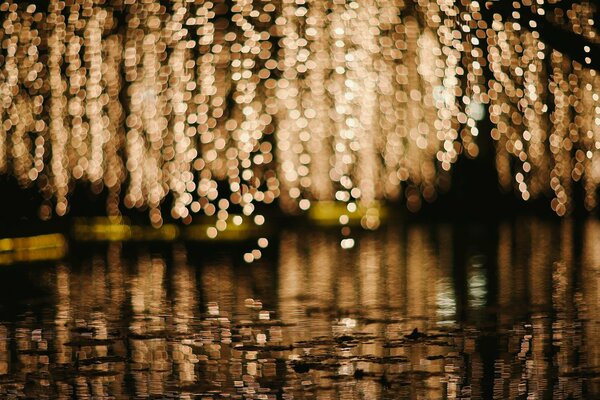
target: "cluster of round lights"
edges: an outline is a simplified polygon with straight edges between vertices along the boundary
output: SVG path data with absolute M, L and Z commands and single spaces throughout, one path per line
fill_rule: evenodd
M 308 210 L 315 201 L 332 200 L 344 203 L 350 213 L 360 207 L 367 210 L 362 226 L 375 229 L 379 224 L 375 202 L 405 197 L 409 209 L 415 211 L 449 184 L 449 170 L 459 155 L 478 157 L 479 123 L 488 111 L 497 145 L 497 165 L 502 186 L 516 187 L 525 200 L 550 190 L 556 194 L 551 207 L 561 216 L 571 210 L 573 181 L 583 180 L 586 207 L 595 208 L 600 174 L 600 104 L 597 72 L 548 47 L 539 35 L 535 21 L 522 20 L 518 11 L 522 6 L 537 15 L 546 15 L 544 0 L 514 2 L 510 21 L 497 14 L 485 20 L 481 2 L 461 0 L 398 1 L 386 0 L 378 2 L 305 0 L 261 1 L 152 1 L 50 0 L 47 7 L 9 0 L 1 2 L 0 55 L 0 171 L 13 174 L 22 185 L 36 184 L 45 197 L 39 216 L 63 215 L 69 210 L 68 193 L 78 181 L 87 181 L 96 193 L 108 192 L 107 214 L 118 215 L 120 207 L 148 207 L 152 225 L 161 226 L 166 196 L 172 197 L 170 215 L 188 225 L 196 213 L 216 218 L 206 233 L 211 238 L 233 225 L 263 223 L 255 205 L 276 200 L 287 213 Z M 594 41 L 593 5 L 583 2 L 566 11 L 552 7 L 551 22 Z M 259 249 L 245 255 L 247 260 L 260 258 Z
M 535 20 L 525 20 L 520 16 L 523 10 L 548 19 L 558 27 L 578 34 L 592 41 L 596 40 L 592 5 L 587 3 L 573 4 L 569 10 L 557 7 L 548 8 L 544 1 L 533 1 L 514 2 L 513 21 L 504 21 L 497 13 L 488 34 L 488 57 L 492 78 L 489 82 L 490 108 L 490 120 L 494 125 L 491 134 L 498 141 L 496 162 L 501 184 L 506 188 L 516 187 L 524 201 L 548 192 L 553 192 L 552 209 L 559 215 L 567 215 L 573 206 L 573 183 L 583 181 L 586 208 L 591 209 L 597 205 L 597 190 L 600 183 L 600 120 L 598 116 L 600 109 L 598 90 L 600 81 L 596 71 L 585 66 L 591 63 L 589 56 L 584 58 L 583 63 L 572 60 L 546 45 L 541 37 Z M 587 54 L 591 47 L 582 45 Z

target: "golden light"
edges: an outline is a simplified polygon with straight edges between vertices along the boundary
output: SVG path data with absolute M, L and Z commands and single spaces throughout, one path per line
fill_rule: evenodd
M 50 1 L 46 8 L 13 0 L 1 2 L 0 117 L 0 172 L 13 174 L 22 186 L 37 185 L 46 199 L 39 212 L 43 220 L 69 211 L 69 194 L 78 182 L 88 182 L 96 193 L 107 190 L 107 216 L 118 216 L 122 207 L 147 208 L 153 226 L 162 226 L 165 210 L 188 225 L 196 213 L 215 218 L 214 227 L 205 233 L 211 237 L 253 218 L 257 205 L 278 202 L 285 213 L 305 212 L 321 202 L 335 201 L 351 208 L 378 210 L 378 203 L 405 197 L 408 209 L 414 212 L 448 186 L 451 166 L 461 156 L 477 158 L 483 120 L 492 122 L 491 136 L 497 141 L 496 162 L 502 187 L 516 187 L 524 201 L 553 190 L 552 208 L 561 216 L 572 210 L 572 182 L 583 181 L 586 207 L 594 209 L 600 176 L 600 110 L 597 73 L 547 46 L 539 35 L 536 22 L 523 20 L 515 10 L 510 21 L 497 14 L 484 19 L 481 2 L 445 0 L 409 2 L 398 0 L 331 2 L 320 0 L 247 1 L 143 1 Z M 556 11 L 551 21 L 595 41 L 591 4 L 583 1 L 564 15 Z M 512 4 L 544 15 L 544 1 Z M 344 226 L 352 218 L 335 215 Z M 363 227 L 380 225 L 375 217 Z

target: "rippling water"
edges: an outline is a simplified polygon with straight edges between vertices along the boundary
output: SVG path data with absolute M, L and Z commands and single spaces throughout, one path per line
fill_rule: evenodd
M 260 261 L 248 266 L 242 262 L 243 249 L 205 247 L 195 244 L 149 245 L 114 243 L 94 246 L 72 243 L 68 260 L 44 265 L 22 264 L 0 268 L 0 398 L 52 399 L 221 399 L 405 399 L 545 399 L 591 399 L 600 397 L 600 241 L 600 223 L 595 221 L 554 223 L 530 219 L 496 225 L 421 225 L 395 226 L 357 236 L 355 249 L 342 250 L 337 232 L 283 231 Z

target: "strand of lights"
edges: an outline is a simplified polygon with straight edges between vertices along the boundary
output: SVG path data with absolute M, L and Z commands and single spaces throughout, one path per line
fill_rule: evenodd
M 280 175 L 284 188 L 282 202 L 285 208 L 291 211 L 296 207 L 303 209 L 310 207 L 310 200 L 335 200 L 348 203 L 351 209 L 356 201 L 367 205 L 375 199 L 399 197 L 399 182 L 409 181 L 406 193 L 410 209 L 420 208 L 421 195 L 430 201 L 435 198 L 440 175 L 456 160 L 456 135 L 458 108 L 449 111 L 450 102 L 454 107 L 455 89 L 458 84 L 453 67 L 459 59 L 447 53 L 443 56 L 434 33 L 424 33 L 416 18 L 410 15 L 399 18 L 398 13 L 404 6 L 403 2 L 328 4 L 315 1 L 307 4 L 285 3 L 278 22 L 282 39 L 282 78 L 279 82 L 278 96 L 282 105 L 277 134 Z M 430 7 L 433 28 L 442 20 L 436 7 Z M 447 78 L 441 81 L 443 59 L 448 58 Z M 447 91 L 443 84 L 455 85 Z M 436 156 L 442 163 L 442 169 L 436 163 Z M 324 175 L 329 164 L 329 176 Z M 329 40 L 325 34 L 328 26 Z
M 519 7 L 528 7 L 540 16 L 546 13 L 543 1 L 515 3 L 511 21 L 484 20 L 479 2 L 445 0 L 410 2 L 399 0 L 328 2 L 318 0 L 251 3 L 247 0 L 223 1 L 124 2 L 106 6 L 103 1 L 76 0 L 66 3 L 52 0 L 45 11 L 31 4 L 6 0 L 0 4 L 2 45 L 0 69 L 0 171 L 13 174 L 23 187 L 36 183 L 45 199 L 39 214 L 44 218 L 68 212 L 68 193 L 79 182 L 89 182 L 94 192 L 108 191 L 107 214 L 118 217 L 121 200 L 126 207 L 148 207 L 153 225 L 163 222 L 161 207 L 168 193 L 172 195 L 171 216 L 188 224 L 197 212 L 217 219 L 207 233 L 213 238 L 229 226 L 263 221 L 255 205 L 279 200 L 284 211 L 307 210 L 315 200 L 337 200 L 351 212 L 379 200 L 405 197 L 409 210 L 418 210 L 423 199 L 433 201 L 439 188 L 447 188 L 450 167 L 460 154 L 478 156 L 478 124 L 488 103 L 493 137 L 498 141 L 496 161 L 502 186 L 517 187 L 524 200 L 554 191 L 552 206 L 560 216 L 570 211 L 573 181 L 583 180 L 586 207 L 594 208 L 600 179 L 600 163 L 596 155 L 600 146 L 598 80 L 596 73 L 548 48 L 536 30 L 536 21 L 522 22 Z M 591 4 L 585 2 L 548 10 L 550 22 L 597 42 Z M 362 220 L 365 228 L 374 228 L 380 223 L 375 213 Z
M 191 99 L 191 92 L 186 90 L 188 83 L 192 81 L 191 72 L 193 63 L 187 63 L 190 59 L 189 48 L 195 43 L 185 40 L 188 29 L 182 27 L 188 12 L 185 2 L 179 1 L 173 5 L 173 16 L 170 22 L 169 30 L 172 34 L 170 39 L 171 55 L 168 62 L 171 75 L 170 79 L 169 106 L 172 111 L 171 126 L 165 139 L 165 146 L 164 150 L 166 161 L 163 171 L 169 178 L 169 189 L 174 198 L 171 213 L 174 218 L 182 218 L 184 222 L 189 222 L 191 218 L 188 207 L 192 202 L 193 198 L 191 194 L 195 188 L 191 167 L 191 162 L 195 157 L 193 138 L 194 130 L 187 125 L 188 104 Z
M 524 200 L 529 200 L 530 194 L 538 195 L 547 184 L 549 171 L 547 150 L 545 146 L 548 124 L 544 115 L 548 110 L 543 93 L 543 82 L 547 80 L 544 64 L 545 46 L 538 38 L 535 32 L 521 32 L 519 23 L 507 23 L 503 24 L 497 19 L 493 24 L 493 30 L 498 33 L 493 36 L 494 45 L 490 46 L 489 55 L 493 78 L 490 82 L 490 95 L 493 99 L 490 109 L 490 120 L 496 125 L 491 134 L 499 143 L 497 150 L 497 162 L 501 184 L 507 189 L 511 187 L 510 168 L 510 155 L 517 157 L 519 167 L 515 175 L 515 180 Z
M 461 57 L 460 51 L 456 48 L 458 44 L 456 37 L 460 37 L 461 33 L 457 28 L 456 18 L 458 11 L 452 2 L 440 2 L 438 11 L 432 2 L 428 3 L 432 9 L 428 11 L 431 21 L 438 25 L 436 31 L 441 47 L 441 51 L 446 60 L 442 66 L 443 70 L 441 85 L 436 86 L 434 96 L 438 110 L 438 139 L 443 141 L 442 147 L 437 155 L 437 159 L 441 162 L 441 166 L 444 171 L 448 171 L 452 163 L 456 160 L 461 148 L 457 142 L 458 136 L 460 106 L 458 99 L 461 94 L 459 70 L 458 68 Z
M 40 119 L 43 100 L 43 82 L 40 74 L 42 68 L 37 47 L 41 40 L 35 25 L 41 19 L 41 15 L 35 12 L 35 6 L 29 6 L 24 9 L 19 10 L 16 4 L 3 4 L 0 9 L 5 15 L 3 35 L 7 37 L 3 40 L 4 64 L 2 74 L 2 106 L 3 110 L 2 129 L 3 137 L 0 141 L 0 148 L 5 149 L 0 159 L 0 170 L 6 170 L 10 158 L 12 165 L 12 171 L 21 185 L 27 186 L 38 177 L 39 173 L 43 168 L 43 139 L 41 135 L 45 128 L 45 124 Z M 35 159 L 31 151 L 35 151 Z
M 295 1 L 285 0 L 282 5 L 282 16 L 276 20 L 283 36 L 281 40 L 282 76 L 277 85 L 277 96 L 281 101 L 279 116 L 279 123 L 276 135 L 277 141 L 277 155 L 280 160 L 279 167 L 279 173 L 282 178 L 282 204 L 284 208 L 293 209 L 296 200 L 300 195 L 299 173 L 304 173 L 305 168 L 299 160 L 299 154 L 304 150 L 300 139 L 301 131 L 301 104 L 297 104 L 301 101 L 300 86 L 301 82 L 297 77 L 302 66 L 298 61 L 299 54 L 303 47 L 298 34 L 299 24 L 297 20 Z M 301 10 L 307 10 L 301 6 L 297 14 L 302 15 Z
M 398 172 L 398 167 L 402 154 L 403 143 L 400 128 L 402 124 L 398 115 L 397 98 L 397 75 L 395 71 L 402 57 L 402 53 L 397 44 L 400 37 L 397 29 L 401 22 L 400 16 L 404 5 L 403 1 L 389 0 L 379 1 L 379 34 L 380 58 L 375 66 L 379 73 L 378 85 L 379 97 L 379 112 L 382 117 L 379 122 L 379 129 L 383 132 L 389 132 L 386 140 L 381 135 L 377 138 L 379 147 L 383 158 L 384 168 L 382 172 L 383 190 L 387 197 L 396 198 L 400 197 L 400 178 Z
M 309 171 L 307 176 L 302 179 L 306 182 L 303 186 L 309 188 L 311 197 L 316 199 L 321 198 L 332 198 L 334 194 L 334 186 L 330 176 L 330 161 L 332 154 L 331 142 L 332 122 L 328 116 L 331 109 L 331 102 L 327 94 L 327 78 L 330 72 L 331 62 L 329 48 L 329 42 L 327 4 L 319 0 L 310 0 L 308 4 L 305 35 L 309 46 L 302 57 L 306 60 L 306 84 L 308 91 L 304 93 L 303 102 L 308 105 L 304 112 L 304 116 L 307 120 L 306 131 L 311 133 L 308 138 L 307 145 L 307 154 L 302 156 L 304 165 L 308 165 Z M 305 209 L 310 205 L 308 198 L 300 206 Z
M 550 191 L 555 195 L 550 206 L 559 215 L 568 214 L 572 209 L 573 183 L 582 180 L 585 191 L 584 205 L 591 210 L 596 204 L 596 191 L 599 185 L 598 162 L 594 156 L 600 146 L 597 135 L 600 120 L 596 119 L 596 104 L 598 97 L 593 90 L 598 85 L 596 71 L 587 69 L 576 61 L 572 61 L 558 51 L 549 49 L 540 38 L 535 20 L 528 21 L 527 31 L 521 22 L 519 10 L 512 14 L 515 21 L 503 21 L 499 15 L 494 15 L 493 34 L 489 35 L 489 60 L 493 79 L 489 81 L 489 93 L 493 100 L 490 106 L 490 119 L 495 125 L 491 135 L 498 141 L 497 152 L 497 164 L 501 184 L 508 189 L 514 184 L 524 201 Z M 590 4 L 574 5 L 566 12 L 561 8 L 554 8 L 549 19 L 557 25 L 593 40 L 595 35 Z M 544 16 L 543 2 L 532 7 L 532 11 Z M 584 63 L 592 63 L 588 57 Z
M 164 90 L 168 80 L 168 70 L 163 64 L 166 54 L 165 36 L 161 28 L 165 21 L 165 9 L 158 3 L 137 3 L 130 6 L 125 53 L 126 78 L 131 82 L 128 91 L 130 107 L 127 119 L 127 167 L 130 177 L 130 182 L 124 203 L 128 207 L 141 207 L 146 201 L 150 209 L 150 219 L 153 224 L 158 225 L 162 224 L 162 217 L 158 206 L 166 193 L 162 168 L 163 160 L 162 148 L 164 144 L 163 139 L 167 134 L 168 122 L 165 114 L 166 100 Z
M 569 76 L 562 69 L 566 67 L 568 72 L 569 63 L 558 51 L 553 51 L 551 55 L 552 75 L 549 86 L 550 92 L 554 98 L 554 110 L 551 116 L 553 122 L 549 140 L 550 148 L 554 164 L 550 173 L 550 185 L 556 195 L 552 202 L 552 208 L 560 215 L 564 215 L 567 211 L 570 189 L 570 158 L 569 154 L 572 147 L 572 141 L 568 138 L 569 128 L 569 121 L 571 117 L 569 100 L 570 96 L 570 88 L 567 80 Z
M 119 201 L 121 189 L 121 185 L 125 178 L 125 163 L 119 154 L 125 143 L 125 115 L 123 107 L 119 100 L 123 80 L 120 70 L 123 58 L 123 39 L 121 35 L 112 34 L 103 41 L 104 65 L 104 77 L 106 84 L 106 93 L 108 97 L 105 114 L 108 118 L 108 125 L 105 129 L 108 137 L 104 146 L 105 158 L 105 171 L 103 177 L 103 184 L 108 188 L 107 215 L 112 216 L 119 216 Z
M 50 119 L 49 127 L 52 157 L 50 167 L 51 181 L 50 185 L 55 188 L 56 206 L 57 214 L 62 215 L 66 211 L 69 176 L 66 164 L 67 160 L 66 150 L 67 151 L 68 134 L 66 126 L 66 118 L 67 98 L 65 94 L 67 85 L 61 69 L 66 48 L 65 44 L 66 32 L 65 18 L 61 15 L 59 2 L 55 0 L 50 3 L 48 21 L 51 32 L 48 42 L 49 54 L 48 64 L 51 96 L 49 113 Z M 43 219 L 47 218 L 51 211 L 51 206 L 46 204 L 41 207 L 40 214 Z
M 212 202 L 218 197 L 217 182 L 213 177 L 224 178 L 224 156 L 223 152 L 226 142 L 226 130 L 217 127 L 217 120 L 223 116 L 224 112 L 226 94 L 229 90 L 228 86 L 219 86 L 217 82 L 227 82 L 224 69 L 229 62 L 229 56 L 224 35 L 217 35 L 214 22 L 216 17 L 215 6 L 210 2 L 203 2 L 197 9 L 195 15 L 187 20 L 191 30 L 195 29 L 198 36 L 195 83 L 190 83 L 189 90 L 200 90 L 193 98 L 193 103 L 188 122 L 192 128 L 197 134 L 198 148 L 203 157 L 197 157 L 198 152 L 190 155 L 196 155 L 193 165 L 194 170 L 198 171 L 197 188 L 196 192 L 199 197 L 191 206 L 192 213 L 196 213 L 202 210 L 208 216 L 214 215 L 216 208 Z M 216 227 L 210 231 L 216 234 Z M 212 115 L 210 112 L 212 103 Z
M 461 133 L 462 143 L 467 156 L 472 157 L 476 157 L 479 151 L 479 149 L 473 138 L 478 137 L 479 131 L 476 125 L 477 121 L 483 119 L 485 110 L 485 105 L 489 103 L 489 97 L 487 93 L 485 79 L 483 69 L 487 64 L 483 50 L 486 37 L 487 23 L 482 18 L 479 2 L 475 1 L 471 2 L 463 2 L 468 12 L 462 14 L 465 21 L 463 27 L 463 31 L 467 33 L 464 41 L 465 45 L 464 49 L 467 85 L 463 102 L 465 105 L 464 113 L 466 117 L 465 127 Z

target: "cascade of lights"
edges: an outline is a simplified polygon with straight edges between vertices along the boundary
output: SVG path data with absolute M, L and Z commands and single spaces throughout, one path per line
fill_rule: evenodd
M 474 139 L 478 133 L 469 105 L 487 103 L 482 71 L 485 62 L 481 49 L 463 45 L 462 36 L 476 44 L 480 43 L 470 31 L 469 24 L 475 22 L 474 30 L 480 38 L 483 26 L 470 16 L 479 11 L 476 2 L 466 7 L 451 2 L 423 2 L 407 4 L 403 1 L 301 2 L 283 1 L 281 17 L 277 19 L 281 41 L 280 61 L 281 78 L 278 83 L 277 96 L 281 103 L 276 132 L 279 175 L 282 187 L 281 202 L 285 210 L 308 209 L 313 200 L 336 200 L 347 203 L 351 212 L 359 202 L 368 207 L 374 200 L 398 198 L 404 181 L 408 209 L 418 210 L 422 197 L 429 201 L 435 199 L 437 189 L 448 181 L 447 171 L 465 147 L 468 156 L 475 157 L 479 151 Z M 461 86 L 466 86 L 464 97 Z
M 524 200 L 553 191 L 552 208 L 561 216 L 572 209 L 573 182 L 582 180 L 587 208 L 596 207 L 596 193 L 600 179 L 600 110 L 597 73 L 546 45 L 536 30 L 536 21 L 524 21 L 517 10 L 509 21 L 498 14 L 487 20 L 481 2 L 461 0 L 355 0 L 349 2 L 316 0 L 248 1 L 208 1 L 50 0 L 46 7 L 13 0 L 1 1 L 0 116 L 0 172 L 13 175 L 22 186 L 37 185 L 45 198 L 39 213 L 43 219 L 69 211 L 68 194 L 78 182 L 86 182 L 95 193 L 107 192 L 107 215 L 118 216 L 121 208 L 148 208 L 152 224 L 160 226 L 167 207 L 171 217 L 189 224 L 196 213 L 216 219 L 206 233 L 213 238 L 230 225 L 264 222 L 256 204 L 278 201 L 286 213 L 309 209 L 314 202 L 333 199 L 344 204 L 349 211 L 405 196 L 409 210 L 419 210 L 422 200 L 431 201 L 449 184 L 449 170 L 459 156 L 478 157 L 481 121 L 488 106 L 493 138 L 497 140 L 497 166 L 502 187 L 516 187 Z M 573 3 L 570 9 L 551 8 L 549 21 L 596 43 L 592 3 Z M 545 13 L 545 2 L 512 2 L 516 10 L 523 6 L 540 16 Z M 376 217 L 362 221 L 366 228 L 376 228 L 380 220 Z
M 149 207 L 152 224 L 160 225 L 163 219 L 160 205 L 168 194 L 172 195 L 171 216 L 189 223 L 193 212 L 217 216 L 217 222 L 208 234 L 213 238 L 230 223 L 242 224 L 241 216 L 231 217 L 231 206 L 239 206 L 239 213 L 251 218 L 255 202 L 271 203 L 278 195 L 278 181 L 271 168 L 273 145 L 265 138 L 272 132 L 271 119 L 276 105 L 268 94 L 273 81 L 267 82 L 275 65 L 272 60 L 269 28 L 274 5 L 266 1 L 257 10 L 251 2 L 238 1 L 230 9 L 222 2 L 197 2 L 175 1 L 166 7 L 158 2 L 112 2 L 79 0 L 67 3 L 51 0 L 46 11 L 19 2 L 5 1 L 0 7 L 3 19 L 0 84 L 2 121 L 0 137 L 0 171 L 14 174 L 22 186 L 38 184 L 46 199 L 39 213 L 46 219 L 53 211 L 62 216 L 68 211 L 68 193 L 78 181 L 89 182 L 95 192 L 108 191 L 107 214 L 118 215 L 121 201 L 126 207 Z M 255 220 L 262 222 L 260 214 Z
M 567 215 L 573 206 L 573 183 L 582 180 L 585 191 L 585 205 L 589 210 L 597 206 L 597 190 L 600 183 L 600 162 L 598 157 L 600 126 L 597 89 L 600 82 L 595 71 L 555 50 L 550 49 L 540 37 L 535 20 L 522 21 L 519 11 L 514 11 L 512 21 L 504 21 L 497 13 L 488 36 L 490 69 L 493 77 L 489 83 L 491 101 L 490 118 L 495 125 L 491 135 L 498 141 L 496 161 L 501 184 L 506 188 L 516 187 L 524 200 L 549 192 L 553 192 L 552 209 L 559 215 Z M 552 8 L 547 18 L 557 26 L 579 34 L 593 42 L 598 40 L 593 28 L 593 5 L 587 2 L 572 5 L 566 12 L 561 8 Z M 534 5 L 524 1 L 522 8 L 529 7 L 534 14 L 546 16 L 545 2 L 539 1 Z M 584 62 L 589 65 L 592 59 L 585 57 Z M 589 54 L 590 46 L 584 46 L 584 51 Z

